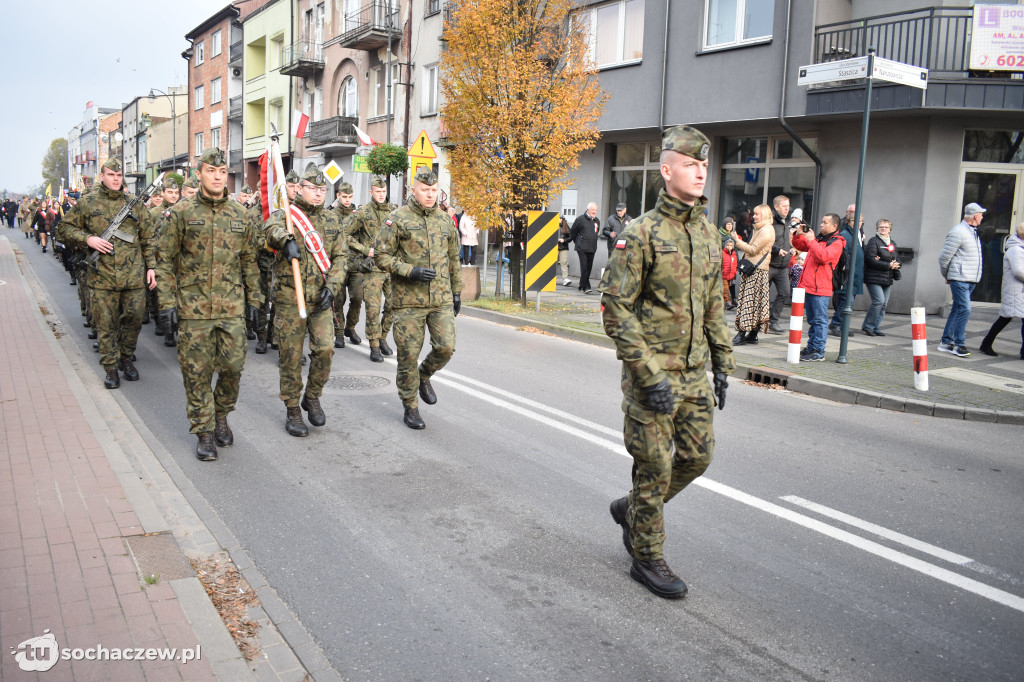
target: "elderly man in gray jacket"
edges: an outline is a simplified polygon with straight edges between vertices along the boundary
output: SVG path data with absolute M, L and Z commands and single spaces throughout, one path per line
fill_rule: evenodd
M 968 357 L 971 353 L 966 349 L 965 332 L 971 312 L 971 294 L 982 276 L 982 258 L 980 240 L 977 233 L 977 227 L 981 222 L 986 210 L 976 203 L 970 203 L 964 208 L 964 219 L 949 232 L 939 258 L 940 272 L 950 286 L 953 302 L 938 349 L 961 357 Z

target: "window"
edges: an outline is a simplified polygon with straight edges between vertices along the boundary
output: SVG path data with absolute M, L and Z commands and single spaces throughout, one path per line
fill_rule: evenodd
M 318 45 L 322 44 L 323 40 L 323 32 L 325 20 L 325 3 L 321 3 L 317 6 L 316 17 L 316 21 L 314 39 L 315 44 Z
M 204 64 L 205 50 L 205 45 L 204 41 L 200 40 L 195 46 L 195 65 L 198 66 Z
M 382 83 L 382 69 L 378 67 L 371 70 L 370 105 L 368 113 L 368 117 L 376 117 L 380 112 L 380 102 Z
M 195 148 L 197 156 L 201 155 L 205 149 L 203 144 L 204 140 L 204 132 L 199 132 L 195 134 Z
M 349 117 L 358 117 L 357 87 L 354 78 L 350 76 L 345 78 L 339 91 L 339 103 L 338 107 L 339 115 Z
M 705 17 L 705 48 L 718 48 L 757 42 L 761 42 L 771 37 L 774 17 L 774 0 L 706 0 Z
M 425 7 L 425 16 L 430 16 L 439 13 L 441 8 L 441 0 L 427 0 Z
M 310 90 L 306 90 L 303 95 L 303 112 L 310 116 L 311 122 L 319 119 L 313 115 L 314 105 L 313 107 L 314 99 L 314 93 Z
M 612 145 L 611 189 L 609 199 L 610 208 L 621 202 L 627 204 L 627 213 L 632 216 L 638 216 L 653 208 L 664 183 L 660 173 L 660 142 L 642 143 Z
M 438 64 L 433 64 L 424 67 L 423 72 L 423 85 L 421 111 L 421 115 L 432 115 L 437 113 L 438 109 Z
M 581 11 L 579 17 L 589 34 L 591 57 L 597 68 L 637 62 L 642 60 L 644 23 L 645 0 L 618 0 Z
M 198 110 L 204 108 L 204 85 L 199 85 L 194 90 L 194 109 Z
M 221 102 L 221 77 L 218 77 L 211 80 L 211 86 L 210 101 L 211 105 Z
M 323 90 L 322 86 L 316 86 L 314 91 L 313 106 L 310 116 L 311 116 L 311 120 L 322 120 L 323 98 Z
M 211 35 L 211 57 L 215 57 L 221 54 L 222 50 L 221 44 L 222 42 L 221 38 L 222 34 L 221 30 L 218 30 Z
M 211 139 L 210 146 L 220 148 L 221 146 L 221 127 L 211 129 Z

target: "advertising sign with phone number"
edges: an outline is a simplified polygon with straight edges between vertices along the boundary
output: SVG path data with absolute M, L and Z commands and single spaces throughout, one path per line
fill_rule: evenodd
M 974 6 L 970 64 L 970 69 L 1024 72 L 1024 5 L 979 5 Z

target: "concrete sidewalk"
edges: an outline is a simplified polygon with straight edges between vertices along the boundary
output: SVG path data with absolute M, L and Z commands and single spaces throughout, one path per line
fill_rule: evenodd
M 218 555 L 229 566 L 233 558 L 263 602 L 283 615 L 286 611 L 233 543 L 218 541 L 159 461 L 115 392 L 103 390 L 93 357 L 85 358 L 65 335 L 63 323 L 51 310 L 44 290 L 27 260 L 15 253 L 29 245 L 8 238 L 10 233 L 0 234 L 0 414 L 3 431 L 0 444 L 0 678 L 5 680 L 50 679 L 99 680 L 303 680 L 313 670 L 317 679 L 339 679 L 326 663 L 304 666 L 261 607 L 249 608 L 248 617 L 261 623 L 256 660 L 246 661 L 188 561 Z M 111 649 L 135 649 L 176 650 L 172 660 L 109 660 Z M 92 656 L 96 646 L 107 650 L 107 660 L 74 660 L 78 655 Z
M 915 390 L 911 346 L 911 327 L 909 315 L 886 314 L 881 328 L 886 337 L 867 337 L 859 331 L 865 312 L 853 311 L 847 364 L 835 363 L 841 339 L 828 337 L 825 362 L 792 364 L 787 363 L 788 335 L 759 335 L 760 344 L 734 348 L 738 367 L 735 376 L 827 399 L 925 415 L 1016 424 L 1024 424 L 1024 360 L 1019 359 L 1021 341 L 1016 324 L 1011 324 L 993 344 L 1000 357 L 987 357 L 976 348 L 998 314 L 998 307 L 976 305 L 966 332 L 971 356 L 963 359 L 936 350 L 946 320 L 933 315 L 927 319 L 930 388 L 926 393 Z M 555 292 L 541 292 L 541 310 L 537 312 L 536 293 L 530 292 L 527 306 L 498 305 L 509 301 L 493 297 L 495 286 L 493 265 L 481 287 L 485 297 L 478 301 L 465 301 L 462 313 L 518 327 L 532 327 L 567 338 L 612 347 L 612 341 L 604 334 L 600 314 L 600 294 L 586 295 L 578 290 L 575 278 L 568 286 L 558 285 Z M 790 310 L 785 309 L 780 327 L 788 329 Z M 727 322 L 732 334 L 735 312 L 727 312 Z M 803 324 L 803 339 L 806 346 L 807 324 Z

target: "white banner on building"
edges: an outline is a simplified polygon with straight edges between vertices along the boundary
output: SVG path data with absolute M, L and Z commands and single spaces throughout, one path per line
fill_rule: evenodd
M 970 69 L 1010 71 L 1024 72 L 1024 5 L 986 5 L 976 4 L 973 9 L 973 29 L 971 41 Z

